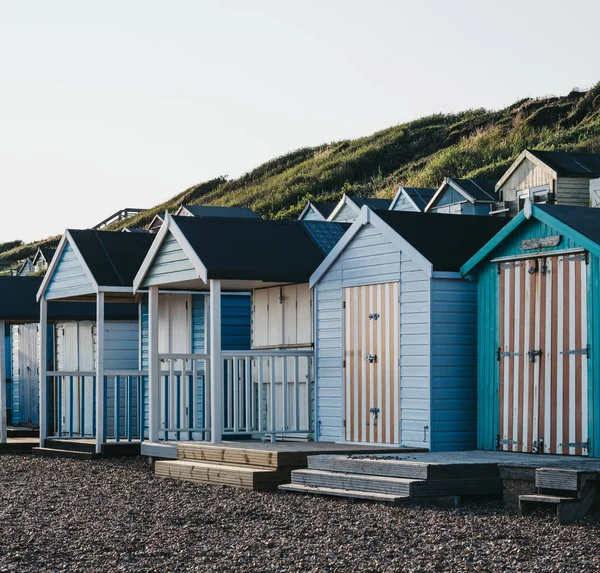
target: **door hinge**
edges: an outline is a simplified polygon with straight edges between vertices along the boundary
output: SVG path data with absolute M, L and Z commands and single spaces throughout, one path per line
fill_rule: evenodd
M 590 346 L 588 345 L 584 348 L 571 350 L 561 351 L 560 354 L 563 355 L 580 355 L 585 356 L 588 360 L 590 357 Z
M 589 438 L 587 441 L 583 442 L 579 442 L 559 443 L 560 448 L 561 447 L 578 448 L 585 449 L 589 451 Z
M 497 359 L 499 362 L 501 358 L 510 357 L 516 357 L 521 356 L 521 353 L 516 352 L 512 352 L 502 351 L 500 347 L 498 347 L 497 352 Z

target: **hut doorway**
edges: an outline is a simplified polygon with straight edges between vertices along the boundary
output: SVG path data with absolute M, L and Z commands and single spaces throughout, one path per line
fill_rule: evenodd
M 400 283 L 388 283 L 344 288 L 344 354 L 345 440 L 350 442 L 396 444 L 400 442 L 399 424 L 400 420 L 399 371 L 399 336 L 400 320 L 399 301 Z
M 506 451 L 571 455 L 587 455 L 589 450 L 588 435 L 588 362 L 589 350 L 587 338 L 587 253 L 571 253 L 499 262 L 499 345 L 498 349 L 499 377 L 499 418 L 498 449 Z
M 19 413 L 19 423 L 27 425 L 38 425 L 39 418 L 38 372 L 37 368 L 38 354 L 38 323 L 30 323 L 13 327 L 13 339 L 15 353 L 13 364 L 13 372 L 12 379 L 18 393 Z

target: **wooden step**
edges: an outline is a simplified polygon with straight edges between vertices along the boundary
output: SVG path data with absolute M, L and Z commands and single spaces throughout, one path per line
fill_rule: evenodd
M 546 494 L 526 494 L 519 496 L 520 502 L 528 502 L 544 504 L 551 504 L 574 503 L 578 503 L 578 500 L 572 497 L 567 497 L 550 495 Z
M 304 470 L 296 470 L 291 473 L 292 484 L 367 492 L 376 493 L 381 493 L 396 496 L 411 497 L 411 485 L 418 480 L 414 480 L 402 478 L 374 476 L 317 470 L 309 469 Z
M 253 449 L 237 447 L 230 447 L 218 445 L 211 445 L 188 443 L 182 442 L 177 444 L 177 454 L 178 460 L 187 461 L 210 462 L 232 464 L 238 466 L 246 466 L 261 467 L 275 469 L 282 466 L 281 452 L 270 450 Z
M 44 443 L 44 448 L 59 450 L 95 453 L 96 444 L 92 439 L 87 440 L 85 439 L 71 439 L 47 438 Z
M 419 498 L 442 497 L 453 496 L 476 497 L 482 496 L 485 497 L 495 497 L 502 496 L 503 492 L 503 481 L 500 479 L 480 479 L 467 476 L 464 478 L 418 480 L 412 486 L 412 498 Z
M 252 489 L 259 491 L 276 491 L 277 486 L 284 483 L 290 479 L 288 471 L 262 467 L 238 466 L 229 463 L 207 462 L 197 462 L 178 460 L 174 461 L 160 460 L 155 463 L 155 476 L 176 479 L 197 483 L 224 485 Z
M 519 513 L 522 515 L 528 515 L 541 506 L 552 506 L 556 507 L 556 517 L 559 524 L 568 524 L 582 519 L 589 508 L 590 503 L 583 503 L 578 499 L 571 497 L 558 496 L 545 494 L 529 494 L 519 496 Z
M 279 491 L 293 493 L 340 497 L 351 499 L 381 502 L 394 505 L 410 501 L 409 496 L 398 496 L 390 494 L 378 493 L 354 490 L 342 489 L 327 487 L 318 487 L 306 485 L 294 484 L 279 485 Z
M 308 468 L 310 469 L 334 472 L 339 472 L 374 476 L 413 479 L 426 479 L 428 476 L 428 469 L 427 465 L 419 462 L 407 462 L 390 459 L 386 457 L 377 457 L 338 455 L 324 455 L 310 456 L 308 459 Z
M 5 453 L 13 454 L 26 453 L 30 454 L 33 448 L 39 446 L 39 440 L 32 438 L 9 438 L 6 443 L 0 443 L 0 454 Z
M 70 450 L 59 449 L 44 447 L 35 447 L 31 450 L 33 454 L 40 457 L 60 458 L 84 460 L 90 460 L 98 458 L 99 456 L 93 452 Z
M 577 470 L 554 468 L 538 468 L 535 474 L 535 486 L 542 489 L 560 490 L 574 492 L 578 492 L 585 481 L 592 479 L 596 480 L 596 474 L 581 470 Z

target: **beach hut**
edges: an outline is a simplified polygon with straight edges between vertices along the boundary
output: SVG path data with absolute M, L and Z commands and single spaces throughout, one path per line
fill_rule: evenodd
M 310 407 L 312 387 L 312 300 L 308 285 L 308 278 L 347 229 L 343 224 L 309 221 L 266 221 L 248 218 L 210 218 L 174 217 L 166 215 L 164 222 L 134 281 L 134 291 L 149 290 L 149 444 L 144 444 L 142 451 L 150 452 L 160 440 L 209 440 L 219 444 L 223 435 L 252 437 L 305 436 L 311 432 Z M 161 352 L 159 320 L 162 302 L 158 295 L 159 290 L 177 289 L 208 293 L 210 297 L 209 343 L 189 354 Z M 225 351 L 220 335 L 224 293 L 252 292 L 252 348 L 247 350 Z M 205 404 L 205 412 L 196 411 L 190 420 L 187 402 Z M 198 372 L 207 369 L 200 384 L 195 382 Z M 195 398 L 195 391 L 204 395 Z
M 373 210 L 385 210 L 389 209 L 391 203 L 391 199 L 386 199 L 367 197 L 351 196 L 344 194 L 342 198 L 338 203 L 327 219 L 329 221 L 343 223 L 352 223 L 358 216 L 362 207 L 365 206 Z
M 39 393 L 38 370 L 39 348 L 39 307 L 36 301 L 36 294 L 42 283 L 41 277 L 0 277 L 0 331 L 4 335 L 0 363 L 0 372 L 4 375 L 0 408 L 4 414 L 2 429 L 5 434 L 7 425 L 36 427 L 39 422 Z M 63 362 L 66 356 L 78 355 L 78 339 L 72 336 L 65 337 L 65 331 L 84 331 L 91 323 L 95 314 L 94 305 L 89 303 L 69 304 L 52 302 L 48 307 L 48 324 L 46 330 L 46 348 L 44 359 L 47 368 L 53 371 L 56 361 Z M 137 320 L 137 309 L 135 305 L 108 305 L 106 314 L 108 327 L 111 333 L 123 325 Z
M 337 202 L 315 201 L 308 201 L 306 205 L 297 220 L 312 221 L 326 221 L 338 203 Z
M 470 215 L 489 215 L 491 209 L 498 201 L 498 195 L 495 189 L 496 180 L 482 179 L 458 179 L 446 177 L 426 207 L 425 212 Z
M 389 210 L 398 211 L 411 211 L 424 212 L 426 207 L 436 193 L 436 189 L 430 188 L 421 188 L 400 186 L 394 198 L 389 206 Z
M 527 199 L 522 211 L 463 266 L 462 274 L 476 281 L 479 295 L 478 318 L 478 449 L 600 457 L 600 342 L 600 212 L 596 209 L 555 205 L 534 205 Z
M 363 206 L 358 218 L 309 279 L 314 292 L 316 383 L 316 437 L 321 441 L 397 445 L 428 448 L 435 451 L 475 448 L 476 410 L 476 286 L 460 276 L 460 266 L 503 227 L 504 220 L 487 217 L 464 217 L 411 212 L 381 211 L 376 213 Z

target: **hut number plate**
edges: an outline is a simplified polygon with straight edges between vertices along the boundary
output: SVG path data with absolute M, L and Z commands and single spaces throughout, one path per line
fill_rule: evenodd
M 530 250 L 534 249 L 554 247 L 558 246 L 561 240 L 561 235 L 555 235 L 546 237 L 522 240 L 520 246 L 521 250 Z

